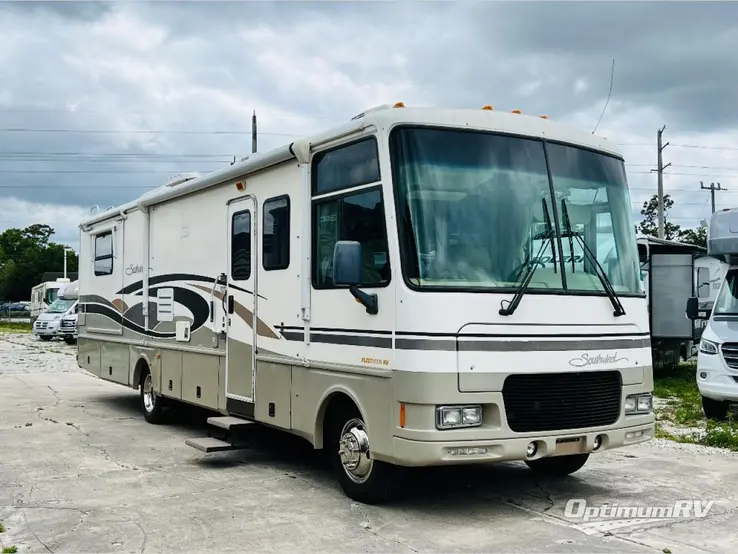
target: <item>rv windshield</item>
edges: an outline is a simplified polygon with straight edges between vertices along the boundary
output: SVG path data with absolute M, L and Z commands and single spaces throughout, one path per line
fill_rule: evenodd
M 64 313 L 74 304 L 75 300 L 71 300 L 59 298 L 56 298 L 47 311 L 47 313 Z
M 738 316 L 738 269 L 731 269 L 726 272 L 725 280 L 721 287 L 713 307 L 713 314 L 722 315 L 731 315 Z
M 618 159 L 571 146 L 547 143 L 546 152 L 542 141 L 464 130 L 400 127 L 392 132 L 390 144 L 403 266 L 403 271 L 410 285 L 420 289 L 447 289 L 516 288 L 533 261 L 537 266 L 528 289 L 606 292 L 582 245 L 586 245 L 601 266 L 618 294 L 642 294 L 632 211 L 623 163 Z M 563 251 L 566 287 L 562 278 L 560 247 Z M 546 231 L 554 232 L 556 240 L 546 240 Z M 552 197 L 548 174 L 550 170 L 554 193 Z

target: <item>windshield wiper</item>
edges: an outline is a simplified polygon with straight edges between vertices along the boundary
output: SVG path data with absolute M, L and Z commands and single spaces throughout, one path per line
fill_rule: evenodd
M 626 313 L 614 289 L 603 268 L 585 242 L 580 233 L 573 230 L 571 226 L 568 210 L 565 200 L 563 198 L 561 202 L 562 210 L 562 217 L 565 230 L 561 238 L 568 237 L 571 241 L 572 237 L 576 237 L 584 252 L 595 270 L 595 273 L 600 280 L 614 308 L 613 316 L 618 317 Z M 571 254 L 573 264 L 574 254 L 572 249 Z
M 552 225 L 545 198 L 542 201 L 543 212 L 546 226 L 546 230 L 534 236 L 534 240 L 543 239 L 538 252 L 532 261 L 529 259 L 524 266 L 529 268 L 514 296 L 511 301 L 502 300 L 499 314 L 505 316 L 512 315 L 517 308 L 530 283 L 533 275 L 538 266 L 540 257 L 549 243 L 552 247 L 554 268 L 556 267 L 556 252 L 554 240 L 556 236 Z M 505 302 L 509 302 L 506 308 L 504 305 Z

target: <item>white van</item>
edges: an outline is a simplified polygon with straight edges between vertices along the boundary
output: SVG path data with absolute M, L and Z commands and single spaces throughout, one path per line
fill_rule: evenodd
M 718 211 L 711 216 L 708 229 L 707 254 L 729 265 L 722 281 L 716 298 L 712 306 L 701 304 L 700 299 L 694 296 L 688 300 L 686 314 L 690 320 L 708 320 L 701 335 L 697 361 L 696 380 L 702 398 L 703 410 L 706 418 L 721 420 L 726 418 L 730 403 L 738 403 L 738 208 Z

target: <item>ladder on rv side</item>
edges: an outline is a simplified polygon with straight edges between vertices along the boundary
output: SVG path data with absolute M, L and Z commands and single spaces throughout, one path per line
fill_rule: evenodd
M 218 416 L 208 418 L 207 422 L 210 427 L 207 437 L 187 439 L 186 444 L 203 452 L 209 453 L 246 449 L 249 446 L 243 442 L 244 436 L 243 432 L 253 427 L 254 422 L 231 416 Z M 213 435 L 221 435 L 221 437 Z

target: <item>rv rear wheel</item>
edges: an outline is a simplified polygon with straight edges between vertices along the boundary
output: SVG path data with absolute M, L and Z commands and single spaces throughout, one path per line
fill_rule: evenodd
M 148 423 L 156 424 L 162 422 L 162 411 L 163 405 L 162 398 L 155 393 L 153 385 L 153 380 L 150 372 L 147 368 L 142 374 L 140 386 L 140 397 L 145 419 Z
M 585 464 L 590 454 L 586 453 L 584 454 L 578 454 L 541 458 L 534 460 L 526 460 L 525 462 L 531 470 L 540 474 L 553 477 L 564 477 L 581 469 Z
M 719 401 L 702 396 L 703 411 L 707 419 L 711 419 L 721 421 L 726 419 L 729 405 L 727 401 Z
M 371 455 L 369 433 L 360 413 L 355 407 L 346 406 L 330 415 L 327 445 L 335 475 L 345 494 L 351 499 L 368 504 L 376 504 L 390 499 L 398 483 L 399 467 L 373 459 Z

